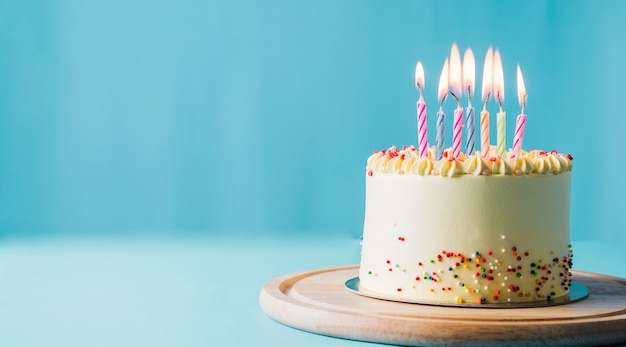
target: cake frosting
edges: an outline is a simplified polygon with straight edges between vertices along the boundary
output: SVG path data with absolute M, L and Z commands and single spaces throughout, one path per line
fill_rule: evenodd
M 375 153 L 368 158 L 366 170 L 366 204 L 359 279 L 361 288 L 384 297 L 436 303 L 470 304 L 544 301 L 567 295 L 571 284 L 572 252 L 569 237 L 569 214 L 572 156 L 554 151 L 529 150 L 514 156 L 507 151 L 503 156 L 478 154 L 453 158 L 449 148 L 440 161 L 433 158 L 433 148 L 422 158 L 413 146 L 400 149 L 393 147 Z

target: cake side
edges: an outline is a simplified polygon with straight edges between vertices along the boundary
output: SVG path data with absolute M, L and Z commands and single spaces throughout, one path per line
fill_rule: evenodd
M 488 165 L 476 170 L 467 170 L 472 163 L 472 157 L 463 161 L 447 160 L 449 169 L 458 163 L 458 171 L 469 172 L 446 177 L 443 164 L 435 162 L 428 174 L 406 174 L 402 167 L 415 158 L 401 158 L 398 165 L 391 160 L 402 155 L 375 154 L 370 158 L 366 178 L 366 206 L 361 263 L 359 274 L 361 286 L 365 289 L 385 296 L 432 302 L 463 303 L 495 303 L 545 300 L 567 295 L 570 286 L 571 252 L 569 244 L 569 209 L 571 178 L 571 159 L 561 154 L 541 152 L 537 156 L 554 157 L 542 168 L 546 173 L 538 173 L 536 160 L 510 165 L 500 158 L 500 166 L 510 173 L 494 174 L 493 161 L 482 158 L 479 165 Z M 387 161 L 375 168 L 376 160 Z M 557 158 L 566 158 L 564 165 Z

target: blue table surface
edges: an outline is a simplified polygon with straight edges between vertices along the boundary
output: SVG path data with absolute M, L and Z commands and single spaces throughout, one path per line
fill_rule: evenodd
M 359 346 L 371 344 L 322 336 L 293 329 L 273 321 L 261 310 L 258 300 L 260 290 L 267 281 L 284 274 L 334 266 L 356 264 L 359 260 L 359 240 L 343 236 L 328 238 L 247 238 L 234 236 L 230 237 L 171 237 L 82 239 L 76 238 L 13 239 L 0 241 L 0 346 L 292 346 Z M 626 255 L 622 244 L 606 242 L 574 242 L 574 270 L 594 272 L 626 278 Z

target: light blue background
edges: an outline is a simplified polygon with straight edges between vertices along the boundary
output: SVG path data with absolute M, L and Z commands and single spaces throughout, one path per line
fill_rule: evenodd
M 365 160 L 372 150 L 416 142 L 414 67 L 418 59 L 426 66 L 426 100 L 429 105 L 430 137 L 434 140 L 437 84 L 443 61 L 455 41 L 463 51 L 470 46 L 477 56 L 477 75 L 481 77 L 483 57 L 489 44 L 502 50 L 510 142 L 518 109 L 514 71 L 518 62 L 522 67 L 529 96 L 525 146 L 571 153 L 575 159 L 572 205 L 572 239 L 626 241 L 621 221 L 626 186 L 622 179 L 625 119 L 622 105 L 626 75 L 625 3 L 616 1 L 497 2 L 339 1 L 183 1 L 3 1 L 0 7 L 0 229 L 3 235 L 165 233 L 344 233 L 358 237 L 362 229 Z M 444 108 L 450 116 L 455 105 L 449 99 Z M 496 105 L 492 102 L 489 110 L 495 115 Z
M 571 232 L 576 254 L 575 269 L 625 277 L 623 247 L 626 186 L 624 182 L 626 47 L 626 1 L 382 1 L 332 0 L 306 1 L 94 0 L 34 1 L 0 0 L 0 322 L 1 346 L 123 346 L 290 345 L 308 346 L 361 344 L 308 334 L 273 323 L 258 307 L 258 292 L 266 281 L 289 272 L 356 263 L 363 220 L 365 159 L 376 149 L 416 143 L 414 66 L 421 59 L 426 69 L 425 99 L 429 105 L 430 138 L 434 140 L 437 81 L 452 42 L 476 52 L 478 77 L 489 45 L 500 48 L 504 64 L 509 147 L 517 113 L 515 65 L 522 65 L 528 96 L 525 146 L 571 153 L 575 159 L 571 214 Z M 449 100 L 444 107 L 450 117 L 455 104 Z M 497 107 L 491 102 L 492 124 Z

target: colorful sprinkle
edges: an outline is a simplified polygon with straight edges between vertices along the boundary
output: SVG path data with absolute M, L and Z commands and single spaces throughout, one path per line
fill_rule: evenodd
M 419 291 L 421 287 L 420 280 L 438 284 L 435 288 L 430 288 L 431 292 L 452 292 L 449 281 L 454 281 L 456 286 L 467 293 L 465 299 L 455 298 L 483 303 L 502 301 L 511 302 L 521 298 L 529 298 L 523 300 L 553 300 L 556 296 L 556 292 L 560 295 L 568 291 L 572 284 L 571 276 L 572 260 L 571 254 L 567 253 L 563 256 L 554 256 L 553 251 L 549 261 L 545 262 L 541 259 L 529 259 L 524 262 L 522 258 L 529 256 L 529 251 L 520 252 L 517 246 L 508 245 L 501 249 L 506 254 L 498 254 L 495 258 L 493 250 L 476 250 L 466 255 L 461 253 L 442 250 L 439 254 L 435 254 L 426 266 L 422 261 L 413 263 L 413 269 L 400 267 L 400 264 L 388 265 L 389 276 L 409 275 L 419 267 L 425 267 L 417 274 L 412 274 L 416 281 L 408 286 Z M 399 236 L 397 240 L 404 241 L 404 236 Z M 396 290 L 401 293 L 404 289 L 400 287 Z M 373 275 L 375 271 L 368 271 L 367 274 Z M 444 276 L 445 272 L 450 272 L 449 277 Z M 386 264 L 392 264 L 389 258 Z M 475 266 L 468 267 L 468 263 Z M 506 237 L 501 234 L 502 240 Z M 486 285 L 492 284 L 493 288 Z

